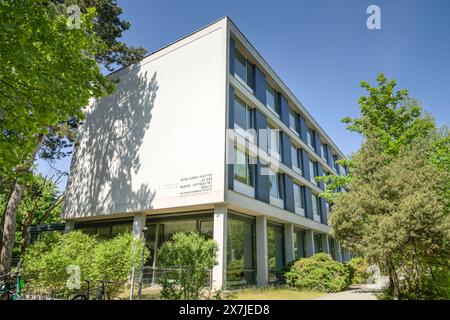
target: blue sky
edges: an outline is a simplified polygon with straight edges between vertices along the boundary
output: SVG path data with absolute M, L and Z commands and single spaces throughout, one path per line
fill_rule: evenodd
M 398 81 L 398 88 L 407 88 L 411 95 L 421 101 L 425 110 L 434 116 L 438 125 L 449 124 L 450 92 L 450 1 L 446 0 L 370 0 L 320 0 L 298 1 L 234 0 L 220 1 L 204 0 L 180 1 L 117 0 L 124 12 L 122 17 L 132 23 L 131 29 L 124 34 L 123 40 L 131 45 L 145 47 L 151 52 L 226 15 L 230 17 L 344 153 L 349 154 L 357 150 L 361 141 L 360 137 L 347 131 L 340 121 L 344 116 L 358 116 L 357 99 L 366 92 L 358 86 L 361 80 L 367 80 L 374 84 L 377 74 L 381 72 Z M 381 7 L 381 30 L 369 30 L 366 26 L 367 15 L 366 10 L 371 3 Z M 68 170 L 70 159 L 65 159 L 53 165 L 63 170 Z M 40 163 L 39 170 L 45 173 L 49 172 L 48 166 Z

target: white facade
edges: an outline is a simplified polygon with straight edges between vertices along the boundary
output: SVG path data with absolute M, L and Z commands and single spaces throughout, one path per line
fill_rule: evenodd
M 86 113 L 72 163 L 62 218 L 71 226 L 96 230 L 109 221 L 134 221 L 137 226 L 134 231 L 137 237 L 145 220 L 154 226 L 156 236 L 152 250 L 156 250 L 161 241 L 167 240 L 176 226 L 174 216 L 183 221 L 194 220 L 183 223 L 187 229 L 193 228 L 211 236 L 219 244 L 218 265 L 212 270 L 213 286 L 222 287 L 226 284 L 255 282 L 259 285 L 264 285 L 273 280 L 280 265 L 302 256 L 310 256 L 320 249 L 331 253 L 328 237 L 330 228 L 325 221 L 312 217 L 311 196 L 322 191 L 319 185 L 312 183 L 304 170 L 296 170 L 278 153 L 279 173 L 287 189 L 281 198 L 270 196 L 267 201 L 262 200 L 260 177 L 254 172 L 253 181 L 244 183 L 234 179 L 234 172 L 227 163 L 226 128 L 233 128 L 234 99 L 238 98 L 263 120 L 282 132 L 284 140 L 304 150 L 306 155 L 326 172 L 336 172 L 333 156 L 339 158 L 344 156 L 310 115 L 229 19 L 224 18 L 148 56 L 141 63 L 116 71 L 111 77 L 120 80 L 113 95 L 92 102 Z M 316 132 L 320 151 L 316 153 L 307 145 L 307 141 L 287 124 L 284 117 L 265 105 L 258 96 L 259 83 L 253 88 L 231 72 L 235 50 L 239 50 L 253 67 L 257 68 L 277 94 L 284 97 L 289 107 L 303 119 L 303 123 Z M 303 208 L 290 206 L 285 203 L 293 201 L 288 194 L 293 182 L 305 190 Z M 337 260 L 341 260 L 341 250 L 338 243 L 332 245 Z M 321 241 L 315 245 L 315 235 L 321 235 Z M 261 143 L 254 137 L 248 137 L 255 144 Z M 324 156 L 324 144 L 331 150 Z M 236 244 L 233 237 L 242 237 Z M 113 234 L 113 226 L 108 233 Z
M 183 39 L 145 58 L 141 63 L 118 71 L 111 76 L 120 80 L 113 95 L 93 102 L 86 114 L 86 118 L 80 130 L 80 137 L 72 163 L 63 219 L 91 218 L 106 215 L 126 214 L 141 211 L 149 212 L 160 209 L 221 202 L 225 201 L 224 169 L 225 165 L 226 51 L 227 24 L 224 20 Z

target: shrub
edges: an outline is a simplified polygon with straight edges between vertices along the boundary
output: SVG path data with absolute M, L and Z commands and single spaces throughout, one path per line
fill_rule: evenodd
M 142 250 L 142 241 L 136 241 L 131 234 L 122 234 L 108 241 L 101 242 L 96 245 L 93 252 L 92 271 L 92 279 L 106 280 L 109 282 L 105 287 L 107 297 L 111 298 L 117 295 L 121 290 L 128 279 L 135 264 L 138 271 L 141 264 Z M 148 249 L 145 249 L 145 261 L 149 255 Z
M 350 280 L 351 284 L 359 284 L 366 283 L 367 279 L 368 279 L 369 275 L 368 271 L 369 265 L 365 259 L 361 257 L 355 257 L 350 260 L 346 265 L 348 268 L 350 275 Z
M 121 235 L 108 241 L 98 242 L 94 236 L 90 236 L 78 231 L 62 235 L 56 233 L 32 244 L 28 247 L 24 257 L 24 270 L 28 287 L 32 291 L 38 290 L 43 293 L 50 294 L 72 294 L 76 288 L 69 288 L 68 281 L 74 281 L 76 276 L 67 271 L 69 266 L 79 266 L 80 274 L 79 284 L 84 291 L 87 285 L 86 280 L 92 281 L 92 286 L 97 286 L 100 280 L 113 281 L 106 285 L 107 298 L 113 298 L 123 286 L 128 279 L 134 265 L 140 266 L 142 242 L 138 240 L 134 240 L 131 234 Z
M 330 255 L 323 253 L 318 253 L 309 258 L 303 258 L 295 261 L 290 269 L 284 276 L 288 285 L 295 287 L 301 290 L 306 290 L 326 292 L 337 292 L 342 290 L 349 285 L 349 273 L 342 263 L 333 260 Z
M 171 240 L 163 244 L 158 252 L 158 266 L 173 270 L 162 275 L 158 280 L 162 287 L 161 296 L 163 299 L 174 300 L 182 299 L 197 300 L 201 298 L 201 290 L 205 285 L 210 275 L 210 271 L 216 263 L 217 244 L 212 240 L 207 240 L 202 236 L 197 233 L 177 233 L 173 235 Z
M 80 271 L 80 283 L 83 284 L 91 275 L 92 252 L 96 242 L 95 238 L 89 236 L 77 231 L 62 235 L 58 233 L 54 233 L 29 246 L 24 257 L 24 263 L 23 267 L 25 272 L 28 285 L 35 289 L 44 289 L 48 294 L 62 293 L 66 293 L 70 290 L 67 285 L 69 278 L 67 268 L 72 265 L 78 266 Z

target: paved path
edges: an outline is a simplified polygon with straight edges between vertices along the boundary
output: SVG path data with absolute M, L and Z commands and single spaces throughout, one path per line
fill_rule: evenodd
M 354 285 L 347 290 L 342 292 L 334 293 L 327 294 L 323 296 L 316 299 L 317 300 L 378 300 L 373 291 L 367 289 L 366 285 Z

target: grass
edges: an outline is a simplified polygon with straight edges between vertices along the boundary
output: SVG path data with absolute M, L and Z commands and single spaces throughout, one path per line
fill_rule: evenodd
M 235 292 L 236 296 L 235 300 L 311 300 L 319 297 L 325 294 L 320 292 L 306 291 L 301 291 L 284 287 L 270 287 L 268 288 L 261 288 L 245 289 Z
M 224 299 L 237 300 L 311 300 L 324 295 L 325 293 L 309 291 L 301 291 L 285 287 L 270 287 L 266 288 L 250 288 L 242 289 L 225 293 Z M 145 287 L 142 292 L 142 300 L 160 300 L 160 288 L 156 287 Z M 129 299 L 129 290 L 126 290 L 117 298 L 125 300 Z M 135 300 L 137 297 L 137 288 L 135 288 Z

